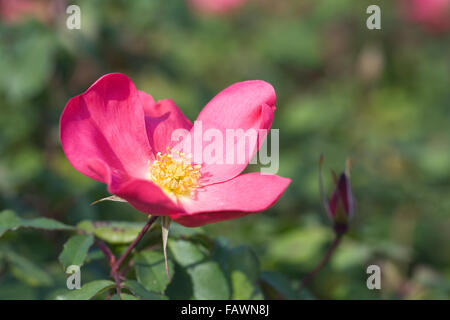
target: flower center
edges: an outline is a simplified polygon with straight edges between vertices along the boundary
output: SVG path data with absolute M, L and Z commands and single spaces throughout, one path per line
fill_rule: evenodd
M 167 151 L 165 154 L 157 153 L 156 158 L 151 165 L 150 169 L 151 179 L 165 191 L 177 195 L 190 195 L 193 190 L 194 189 L 199 186 L 198 181 L 201 175 L 200 171 L 201 165 L 192 165 L 191 160 L 191 155 L 187 155 L 174 149 L 167 147 Z

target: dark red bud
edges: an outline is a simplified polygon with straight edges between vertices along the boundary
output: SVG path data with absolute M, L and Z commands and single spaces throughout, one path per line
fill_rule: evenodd
M 335 189 L 330 199 L 327 199 L 324 192 L 321 167 L 323 162 L 323 157 L 321 157 L 320 164 L 320 186 L 323 204 L 328 215 L 333 222 L 335 231 L 338 233 L 343 233 L 347 231 L 348 225 L 354 214 L 354 200 L 351 188 L 350 177 L 350 163 L 348 160 L 346 171 L 341 173 L 338 179 L 334 176 L 335 185 Z

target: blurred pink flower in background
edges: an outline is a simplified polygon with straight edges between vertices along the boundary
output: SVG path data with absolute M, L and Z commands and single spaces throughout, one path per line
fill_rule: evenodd
M 0 17 L 2 23 L 11 24 L 15 24 L 20 23 L 29 18 L 33 18 L 42 23 L 48 24 L 55 18 L 57 10 L 62 12 L 64 9 L 64 1 L 60 0 L 0 0 Z
M 46 4 L 41 1 L 21 0 L 0 0 L 0 16 L 2 21 L 8 23 L 15 23 L 20 21 L 30 16 L 34 17 L 40 21 L 45 21 L 47 18 L 47 13 Z
M 224 14 L 234 10 L 244 5 L 249 0 L 189 0 L 188 2 L 194 10 L 205 13 L 220 14 Z
M 429 31 L 436 32 L 444 32 L 450 30 L 450 0 L 407 0 L 402 2 L 402 9 L 406 15 L 407 18 L 412 21 L 424 25 Z

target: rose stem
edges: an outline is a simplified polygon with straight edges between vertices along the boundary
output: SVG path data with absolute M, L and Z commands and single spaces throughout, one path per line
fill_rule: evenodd
M 122 255 L 116 262 L 114 266 L 114 268 L 118 271 L 120 266 L 134 248 L 139 242 L 154 222 L 157 220 L 158 216 L 152 216 L 143 228 L 138 235 L 129 246 L 125 252 Z
M 96 243 L 97 245 L 104 254 L 105 256 L 109 261 L 109 262 L 111 269 L 111 276 L 114 278 L 116 286 L 116 291 L 119 297 L 120 297 L 120 278 L 116 275 L 118 275 L 114 268 L 115 263 L 116 259 L 114 255 L 109 248 L 103 241 L 96 239 Z
M 96 241 L 95 241 L 97 245 L 101 250 L 109 261 L 110 266 L 112 267 L 114 265 L 115 261 L 115 257 L 109 248 L 103 241 L 96 239 Z
M 130 253 L 136 246 L 155 221 L 157 220 L 158 216 L 152 216 L 147 222 L 138 235 L 129 246 L 125 252 L 121 256 L 117 261 L 116 258 L 111 251 L 107 245 L 103 242 L 99 240 L 96 240 L 96 243 L 103 252 L 109 261 L 111 269 L 111 275 L 114 279 L 116 284 L 116 291 L 120 300 L 121 286 L 120 280 L 121 276 L 119 270 L 121 265 Z
M 313 271 L 312 271 L 305 277 L 303 279 L 299 286 L 299 291 L 301 291 L 322 269 L 328 262 L 340 243 L 343 233 L 336 233 L 336 236 L 334 241 L 319 264 L 316 267 Z

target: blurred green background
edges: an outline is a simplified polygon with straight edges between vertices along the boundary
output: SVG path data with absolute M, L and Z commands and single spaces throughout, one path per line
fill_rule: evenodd
M 432 33 L 422 26 L 405 20 L 396 1 L 319 0 L 315 1 L 252 1 L 229 14 L 199 14 L 183 1 L 103 1 L 79 0 L 82 21 L 81 30 L 67 30 L 65 7 L 53 10 L 54 14 L 39 18 L 31 16 L 12 22 L 2 19 L 0 26 L 0 209 L 11 209 L 22 217 L 46 216 L 72 225 L 84 219 L 103 220 L 144 221 L 146 217 L 126 204 L 104 203 L 89 207 L 90 202 L 108 195 L 105 186 L 82 175 L 71 167 L 64 155 L 59 140 L 59 117 L 67 101 L 85 90 L 99 77 L 110 72 L 126 73 L 139 88 L 157 99 L 171 98 L 192 121 L 214 95 L 232 83 L 250 79 L 266 80 L 274 86 L 277 94 L 277 107 L 273 128 L 280 128 L 280 164 L 278 174 L 292 179 L 292 183 L 277 204 L 267 212 L 206 226 L 203 230 L 213 238 L 221 237 L 232 246 L 246 244 L 256 252 L 261 270 L 282 277 L 294 287 L 319 261 L 334 236 L 321 204 L 318 188 L 318 160 L 321 153 L 325 155 L 326 188 L 331 192 L 332 182 L 329 170 L 343 171 L 346 157 L 353 159 L 352 182 L 358 208 L 351 229 L 330 263 L 309 286 L 308 297 L 323 299 L 448 299 L 450 295 L 450 128 L 450 43 L 448 33 Z M 67 235 L 63 232 L 20 231 L 6 233 L 0 240 L 0 299 L 44 298 L 56 287 L 64 287 L 65 277 L 56 262 Z M 32 262 L 55 279 L 53 284 L 28 281 L 1 259 L 1 250 L 6 247 Z M 382 30 L 367 30 L 366 7 L 378 3 L 382 11 Z M 371 263 L 382 267 L 382 290 L 368 290 L 366 269 Z M 104 271 L 91 267 L 86 278 L 94 279 Z

